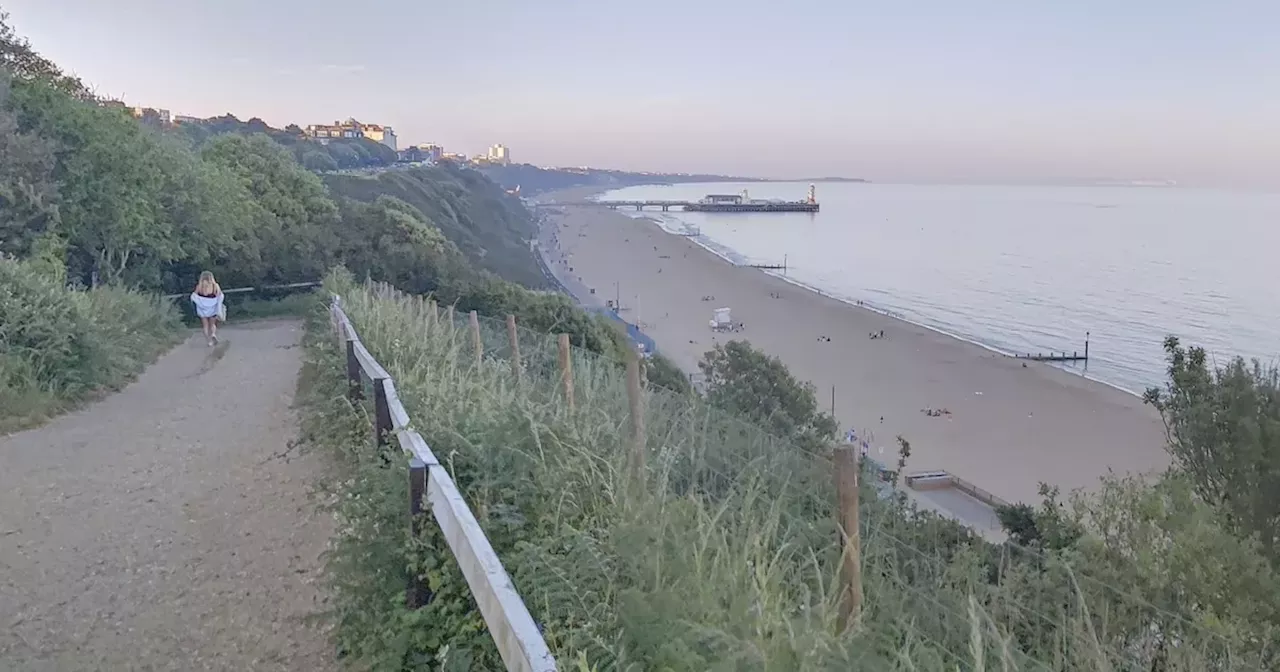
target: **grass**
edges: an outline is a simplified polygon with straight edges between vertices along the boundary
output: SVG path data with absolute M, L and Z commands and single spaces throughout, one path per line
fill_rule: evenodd
M 59 280 L 12 259 L 0 259 L 0 434 L 31 427 L 109 391 L 122 387 L 180 338 L 181 327 L 176 310 L 161 300 L 152 296 L 117 288 L 86 290 L 67 289 Z
M 555 340 L 544 334 L 520 332 L 521 374 L 512 374 L 505 328 L 487 320 L 481 325 L 485 356 L 477 364 L 469 331 L 431 316 L 424 301 L 337 278 L 325 289 L 339 293 L 366 346 L 391 373 L 412 419 L 461 488 L 560 662 L 599 670 L 1138 670 L 1250 669 L 1223 663 L 1222 643 L 1118 590 L 1043 558 L 1013 562 L 1028 551 L 993 547 L 936 518 L 878 498 L 870 486 L 863 493 L 863 616 L 853 629 L 838 628 L 839 548 L 832 512 L 835 496 L 829 456 L 808 453 L 688 397 L 651 389 L 646 394 L 647 443 L 639 479 L 628 435 L 626 386 L 616 363 L 573 352 L 576 407 L 570 411 L 557 385 Z M 329 565 L 335 582 L 339 638 L 354 668 L 387 670 L 430 664 L 450 669 L 497 668 L 495 653 L 448 552 L 432 530 L 424 540 L 412 540 L 405 531 L 403 469 L 384 466 L 369 447 L 368 411 L 342 400 L 341 359 L 324 322 L 309 341 L 310 357 L 329 382 L 307 401 L 308 435 L 344 451 L 354 474 L 336 492 L 343 529 Z M 402 604 L 406 568 L 427 578 L 437 597 L 430 607 L 411 613 Z M 1180 627 L 1177 644 L 1153 646 L 1158 621 L 1164 633 Z

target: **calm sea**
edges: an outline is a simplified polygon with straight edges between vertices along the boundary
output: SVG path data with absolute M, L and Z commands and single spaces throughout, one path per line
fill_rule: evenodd
M 1141 187 L 920 186 L 914 185 L 828 183 L 818 185 L 819 214 L 718 214 L 645 212 L 672 233 L 696 234 L 699 243 L 736 262 L 787 262 L 787 279 L 1004 352 L 1083 351 L 1087 331 L 1090 335 L 1090 361 L 1085 375 L 1136 393 L 1165 379 L 1161 340 L 1170 333 L 1204 347 L 1220 361 L 1236 355 L 1276 363 L 1280 346 L 1280 194 Z M 703 184 L 629 188 L 611 192 L 602 198 L 697 199 L 708 193 L 749 193 L 751 198 L 804 199 L 807 183 Z

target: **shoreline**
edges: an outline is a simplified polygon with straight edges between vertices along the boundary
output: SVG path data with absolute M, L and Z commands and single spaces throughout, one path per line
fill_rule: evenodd
M 869 303 L 855 297 L 832 293 L 794 278 L 786 274 L 763 269 L 756 270 L 798 287 L 841 302 L 851 307 L 872 312 L 944 335 L 982 348 L 993 353 L 1013 358 L 1022 353 L 1007 350 L 995 344 L 948 330 L 945 326 L 912 319 L 898 312 Z M 744 256 L 738 255 L 727 248 L 717 249 L 722 246 L 699 233 L 689 236 L 683 236 L 667 229 L 660 220 L 647 213 L 635 217 L 619 210 L 618 214 L 640 221 L 652 223 L 670 235 L 684 237 L 729 264 L 740 267 L 763 260 L 750 260 Z M 1131 389 L 1119 384 L 1089 374 L 1086 367 L 1082 368 L 1048 365 L 1062 371 L 1141 399 L 1145 389 Z M 615 188 L 580 188 L 572 190 L 563 190 L 555 193 L 572 193 L 579 198 L 602 195 L 619 189 Z
M 841 302 L 851 307 L 868 311 L 940 334 L 981 348 L 988 351 L 1011 359 L 1015 358 L 1018 353 L 1002 349 L 995 345 L 949 331 L 944 328 L 908 318 L 892 311 L 882 309 L 858 300 L 827 292 L 821 289 L 792 278 L 767 271 L 761 271 L 785 282 L 815 293 Z M 1076 370 L 1047 363 L 1039 363 L 1063 372 L 1107 387 L 1139 399 L 1143 397 L 1143 392 L 1129 389 L 1118 384 L 1089 375 L 1086 370 Z
M 562 281 L 579 302 L 603 304 L 600 293 L 591 302 L 590 287 L 609 287 L 622 298 L 622 318 L 638 324 L 666 356 L 686 371 L 695 371 L 700 355 L 717 343 L 739 338 L 783 361 L 797 378 L 811 382 L 823 410 L 834 385 L 837 421 L 871 439 L 873 457 L 884 463 L 896 463 L 896 435 L 906 436 L 913 450 L 906 472 L 942 469 L 1011 502 L 1038 503 L 1039 481 L 1068 490 L 1093 487 L 1106 473 L 1145 473 L 1166 468 L 1169 462 L 1157 414 L 1130 391 L 1045 363 L 1016 360 L 996 348 L 829 294 L 779 274 L 743 266 L 697 240 L 666 231 L 657 221 L 604 210 L 567 209 L 560 215 L 547 214 L 547 226 L 558 235 L 557 248 L 539 253 L 556 254 L 562 269 L 582 285 L 576 290 Z M 713 307 L 698 296 L 725 296 L 714 303 L 732 306 L 734 320 L 746 323 L 743 333 L 711 334 L 706 321 Z M 580 199 L 609 189 L 582 188 L 545 194 L 540 198 Z M 663 316 L 645 324 L 641 307 Z M 885 340 L 867 339 L 868 332 L 886 331 Z M 557 238 L 539 232 L 540 248 Z M 946 409 L 943 416 L 925 415 L 927 409 Z

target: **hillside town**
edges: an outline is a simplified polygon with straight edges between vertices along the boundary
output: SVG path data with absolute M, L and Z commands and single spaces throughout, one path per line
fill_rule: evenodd
M 368 139 L 384 145 L 397 152 L 399 161 L 403 163 L 435 163 L 441 161 L 479 165 L 512 165 L 510 149 L 503 144 L 493 144 L 483 153 L 468 155 L 464 153 L 446 151 L 444 147 L 435 143 L 420 143 L 401 148 L 395 130 L 390 125 L 363 123 L 351 117 L 343 121 L 335 121 L 330 124 L 312 124 L 302 128 L 291 125 L 284 130 L 296 129 L 299 137 L 326 145 L 335 140 Z M 167 109 L 128 105 L 120 100 L 103 101 L 102 106 L 126 109 L 137 119 L 164 126 L 173 126 L 205 122 L 204 118 L 174 114 Z

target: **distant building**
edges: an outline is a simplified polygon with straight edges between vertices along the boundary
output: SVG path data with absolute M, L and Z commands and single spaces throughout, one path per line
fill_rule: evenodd
M 489 163 L 505 165 L 510 165 L 509 149 L 505 145 L 499 144 L 495 144 L 489 148 L 486 158 Z
M 437 162 L 442 158 L 443 154 L 442 148 L 438 145 L 427 143 L 412 146 L 398 152 L 400 161 L 411 163 L 426 162 L 433 163 Z
M 346 139 L 367 138 L 385 145 L 394 150 L 398 150 L 396 135 L 391 127 L 374 124 L 364 124 L 352 118 L 345 121 L 336 121 L 331 125 L 308 125 L 305 130 L 305 135 L 326 144 L 333 139 Z
M 385 145 L 393 150 L 398 150 L 398 144 L 397 137 L 390 126 L 374 125 L 364 125 L 364 137 L 375 141 Z
M 193 116 L 181 115 L 173 115 L 173 123 L 177 124 L 192 123 L 196 123 L 202 121 L 202 119 Z
M 134 107 L 130 109 L 134 117 L 146 121 L 158 122 L 167 125 L 172 123 L 172 116 L 169 110 L 144 107 Z

